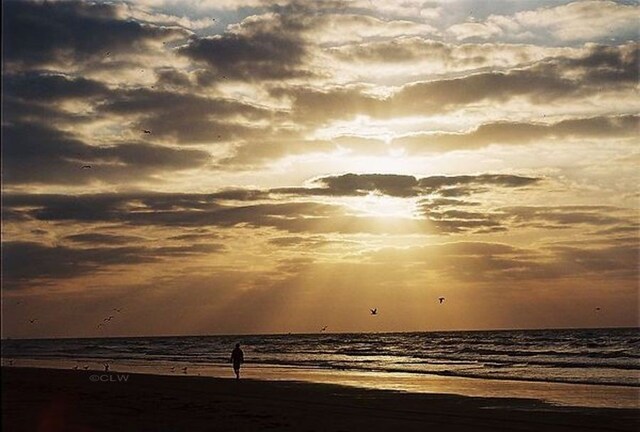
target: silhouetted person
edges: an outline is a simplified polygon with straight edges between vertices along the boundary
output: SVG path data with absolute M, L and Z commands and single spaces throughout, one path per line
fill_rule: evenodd
M 238 342 L 232 352 L 230 360 L 232 362 L 234 371 L 236 375 L 236 378 L 239 379 L 240 377 L 240 369 L 241 365 L 244 361 L 243 351 L 240 349 L 240 345 Z

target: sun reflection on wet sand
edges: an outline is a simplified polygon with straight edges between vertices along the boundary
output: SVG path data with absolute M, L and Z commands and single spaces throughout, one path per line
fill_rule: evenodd
M 602 408 L 640 408 L 640 387 L 557 383 L 505 380 L 491 380 L 474 378 L 448 377 L 424 374 L 420 375 L 404 373 L 345 371 L 331 371 L 293 367 L 265 366 L 244 365 L 242 369 L 242 378 L 272 381 L 299 381 L 316 383 L 344 385 L 370 389 L 439 394 L 454 394 L 475 397 L 536 399 L 556 405 Z M 156 363 L 152 364 L 136 361 L 125 362 L 109 362 L 111 372 L 125 372 L 164 375 L 184 375 L 183 368 L 188 366 L 186 375 L 205 376 L 219 378 L 234 378 L 231 365 L 190 364 L 179 362 Z M 105 362 L 74 360 L 48 360 L 13 359 L 13 367 L 35 367 L 65 369 L 71 369 L 78 364 L 87 365 L 89 371 L 102 371 Z M 3 359 L 3 365 L 8 365 L 9 359 Z M 496 408 L 501 405 L 496 400 Z

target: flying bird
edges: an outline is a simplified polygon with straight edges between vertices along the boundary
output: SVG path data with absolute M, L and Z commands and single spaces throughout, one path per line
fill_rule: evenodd
M 104 370 L 105 372 L 109 372 L 109 365 L 108 363 L 104 363 Z
M 370 309 L 371 316 L 372 315 L 377 315 L 377 308 L 373 308 L 375 309 Z
M 595 309 L 596 311 L 600 311 L 602 309 L 600 307 L 596 307 Z
M 86 364 L 83 368 L 84 370 L 88 370 L 89 366 L 87 365 Z
M 170 370 L 173 372 L 175 371 L 175 366 L 173 366 L 173 368 L 172 366 Z
M 28 321 L 32 324 L 36 322 L 38 320 L 36 319 L 31 319 Z
M 440 304 L 442 304 L 445 300 L 445 298 L 443 297 L 439 297 L 438 299 Z
M 72 368 L 74 370 L 78 370 L 78 365 L 77 365 Z
M 187 372 L 187 367 L 183 367 L 185 368 L 182 368 L 184 374 L 188 373 Z
M 143 133 L 146 134 L 150 134 L 153 133 L 149 130 L 143 130 Z
M 107 56 L 107 57 L 111 55 L 111 52 L 109 51 L 107 52 L 106 52 L 105 56 Z
M 93 167 L 90 165 L 83 165 L 81 169 L 90 169 Z
M 118 313 L 122 312 L 121 311 L 121 309 L 116 308 L 112 309 L 112 310 Z
M 321 332 L 327 331 L 326 330 L 328 326 L 324 326 L 323 328 L 322 326 Z

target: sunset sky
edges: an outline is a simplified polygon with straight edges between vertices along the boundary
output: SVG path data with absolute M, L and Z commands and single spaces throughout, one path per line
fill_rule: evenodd
M 640 153 L 638 127 L 639 3 L 634 1 L 454 0 L 259 1 L 255 0 L 147 0 L 127 2 L 3 2 L 2 178 L 3 182 L 3 338 L 314 332 L 355 332 L 522 328 L 637 326 L 639 313 Z M 109 314 L 116 317 L 98 328 Z

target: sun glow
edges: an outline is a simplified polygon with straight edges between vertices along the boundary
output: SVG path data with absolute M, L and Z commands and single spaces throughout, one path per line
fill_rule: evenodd
M 355 209 L 361 214 L 381 218 L 405 218 L 410 219 L 414 217 L 415 209 L 415 200 L 407 198 L 385 196 L 374 193 L 370 193 L 364 197 L 359 197 L 349 201 L 348 206 Z

